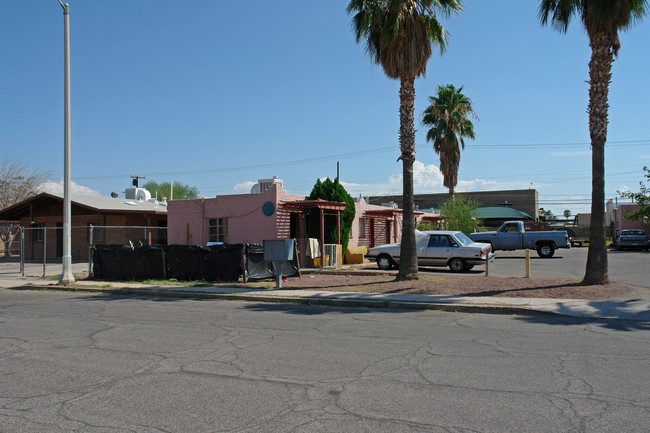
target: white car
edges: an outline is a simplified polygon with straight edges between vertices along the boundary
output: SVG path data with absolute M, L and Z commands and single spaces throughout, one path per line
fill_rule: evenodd
M 454 272 L 464 272 L 470 270 L 476 265 L 482 265 L 494 257 L 490 244 L 473 242 L 470 238 L 460 231 L 422 231 L 415 230 L 417 257 L 419 266 L 447 266 Z M 375 258 L 379 268 L 385 271 L 399 265 L 401 244 L 395 243 L 377 246 L 369 249 L 368 257 Z

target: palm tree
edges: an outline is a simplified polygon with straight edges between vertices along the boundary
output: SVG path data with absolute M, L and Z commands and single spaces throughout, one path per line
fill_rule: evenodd
M 475 139 L 474 126 L 469 117 L 477 118 L 470 99 L 462 93 L 463 86 L 456 88 L 451 83 L 444 86 L 438 86 L 438 95 L 429 97 L 430 104 L 424 111 L 422 117 L 422 125 L 429 127 L 426 138 L 433 143 L 433 149 L 440 158 L 440 169 L 443 175 L 443 185 L 448 188 L 450 199 L 454 194 L 454 189 L 457 184 L 458 171 L 460 159 L 460 150 L 464 148 L 464 138 Z
M 460 0 L 351 0 L 347 8 L 347 13 L 353 15 L 352 26 L 355 33 L 357 42 L 364 41 L 367 51 L 373 62 L 380 64 L 388 77 L 400 80 L 400 124 L 399 141 L 403 168 L 403 208 L 402 241 L 398 280 L 418 279 L 417 265 L 413 187 L 413 165 L 415 161 L 414 101 L 415 95 L 414 82 L 415 78 L 425 74 L 427 62 L 432 53 L 432 46 L 437 44 L 442 54 L 446 47 L 447 32 L 437 20 L 436 12 L 446 16 L 453 12 L 459 13 L 462 9 Z
M 604 229 L 605 223 L 604 212 L 604 147 L 606 142 L 608 121 L 608 94 L 612 63 L 620 47 L 618 32 L 630 27 L 648 13 L 648 0 L 541 0 L 538 12 L 542 25 L 546 25 L 550 21 L 553 27 L 565 34 L 572 16 L 579 16 L 587 33 L 591 50 L 591 58 L 589 64 L 589 101 L 588 105 L 589 125 L 592 153 L 592 192 L 591 221 L 588 256 L 583 284 L 608 284 L 608 268 L 606 243 Z

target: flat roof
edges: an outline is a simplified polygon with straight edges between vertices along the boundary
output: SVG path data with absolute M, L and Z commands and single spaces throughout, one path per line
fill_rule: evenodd
M 533 220 L 535 219 L 526 213 L 513 208 L 505 207 L 486 207 L 482 208 L 478 208 L 472 211 L 471 213 L 473 217 L 483 219 L 528 219 Z

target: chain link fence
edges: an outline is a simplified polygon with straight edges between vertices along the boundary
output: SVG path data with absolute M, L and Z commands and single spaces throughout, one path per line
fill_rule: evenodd
M 38 225 L 26 228 L 15 226 L 12 231 L 5 227 L 6 236 L 1 236 L 3 232 L 0 228 L 0 239 L 3 247 L 0 256 L 0 263 L 6 269 L 11 269 L 19 265 L 18 271 L 24 275 L 24 269 L 25 263 L 36 264 L 43 264 L 43 275 L 46 275 L 46 265 L 51 264 L 61 264 L 63 254 L 63 228 L 60 223 L 53 227 Z M 113 244 L 135 246 L 167 244 L 167 227 L 139 226 L 100 226 L 88 225 L 71 227 L 70 231 L 71 253 L 73 263 L 87 262 L 90 268 L 92 261 L 91 245 Z
M 20 246 L 20 242 L 22 230 L 22 226 L 15 224 L 0 224 L 0 260 L 7 261 L 16 260 L 20 258 L 21 249 Z

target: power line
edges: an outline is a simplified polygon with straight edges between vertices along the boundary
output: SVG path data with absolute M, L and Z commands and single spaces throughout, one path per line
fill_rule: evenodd
M 524 144 L 520 143 L 506 144 L 486 144 L 470 143 L 466 144 L 465 148 L 488 148 L 492 149 L 503 148 L 551 148 L 556 147 L 569 148 L 586 146 L 590 146 L 591 142 L 573 142 L 569 143 L 538 143 Z M 625 141 L 610 141 L 606 143 L 606 145 L 616 147 L 639 146 L 650 145 L 650 140 L 629 140 Z
M 373 149 L 346 153 L 335 154 L 303 159 L 267 163 L 232 167 L 195 170 L 160 172 L 149 172 L 144 174 L 148 176 L 174 176 L 200 174 L 226 173 L 249 170 L 282 167 L 321 162 L 332 160 L 360 157 L 395 151 L 398 151 L 398 146 L 386 146 Z M 522 144 L 469 144 L 465 147 L 476 148 L 487 148 L 491 149 L 506 148 L 514 148 L 561 147 L 589 145 L 588 141 L 581 143 L 554 143 Z M 630 140 L 628 141 L 612 141 L 607 144 L 618 147 L 644 145 L 650 145 L 650 140 Z M 88 176 L 83 176 L 75 177 L 76 180 L 105 179 L 109 179 L 130 176 L 127 174 L 110 174 L 112 175 Z M 527 173 L 526 176 L 530 177 L 531 173 Z M 416 147 L 421 149 L 423 145 Z M 428 150 L 431 146 L 426 146 Z M 549 175 L 548 172 L 543 175 Z

